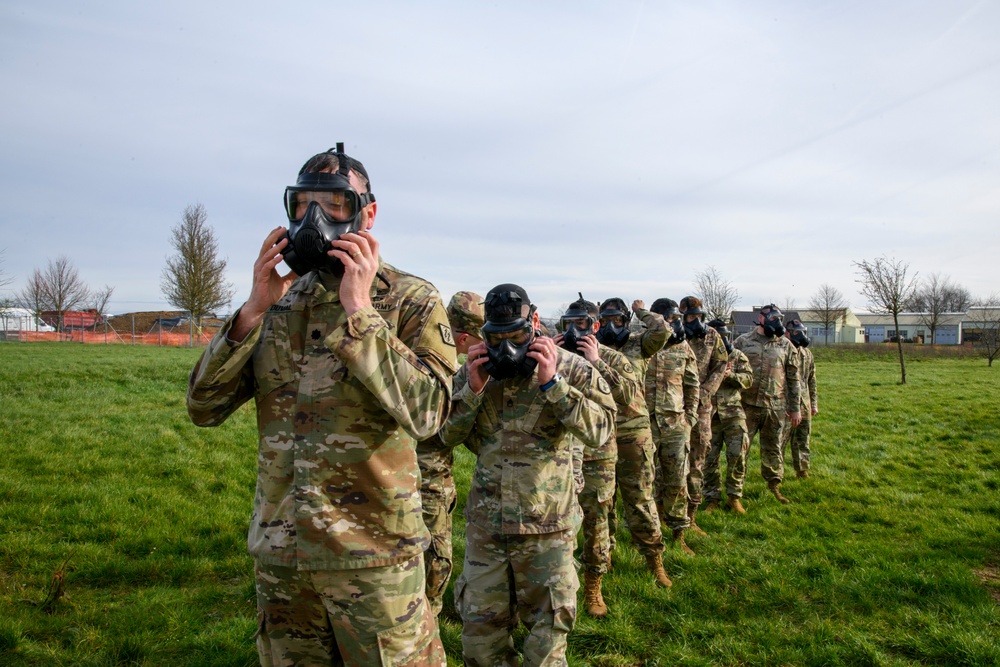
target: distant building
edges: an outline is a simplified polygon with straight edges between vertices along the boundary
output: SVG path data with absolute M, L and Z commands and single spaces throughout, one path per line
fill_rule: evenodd
M 22 308 L 4 308 L 0 310 L 0 327 L 4 332 L 9 331 L 13 332 L 17 331 L 50 332 L 55 331 L 55 328 L 35 317 L 32 311 Z
M 907 343 L 949 345 L 960 345 L 963 341 L 963 323 L 967 318 L 967 313 L 946 313 L 940 315 L 934 335 L 934 340 L 930 341 L 930 328 L 927 323 L 929 316 L 925 313 L 900 313 L 898 317 L 898 330 L 891 314 L 861 314 L 857 316 L 864 329 L 864 342 L 877 343 L 896 341 L 897 337 Z

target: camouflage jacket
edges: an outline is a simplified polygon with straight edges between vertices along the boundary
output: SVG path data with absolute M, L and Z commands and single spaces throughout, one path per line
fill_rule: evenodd
M 372 285 L 372 306 L 347 317 L 338 297 L 339 278 L 313 271 L 298 279 L 241 344 L 228 341 L 231 319 L 212 340 L 190 375 L 187 403 L 191 419 L 200 426 L 218 425 L 250 398 L 255 399 L 259 434 L 257 483 L 248 540 L 249 552 L 262 562 L 306 570 L 366 568 L 402 561 L 423 552 L 430 538 L 421 517 L 420 478 L 415 452 L 416 439 L 432 435 L 440 427 L 450 405 L 450 380 L 456 366 L 454 348 L 446 343 L 443 332 L 449 325 L 439 295 L 431 284 L 380 262 L 380 275 Z
M 718 390 L 725 372 L 728 355 L 721 335 L 714 329 L 709 327 L 705 337 L 688 339 L 689 344 L 696 357 L 699 371 L 700 391 L 700 404 L 703 409 L 709 409 L 713 397 Z
M 645 398 L 650 415 L 655 416 L 684 413 L 689 423 L 693 424 L 697 417 L 700 389 L 697 360 L 686 340 L 674 345 L 666 346 L 651 358 L 645 381 Z
M 800 382 L 802 387 L 800 404 L 803 417 L 808 417 L 811 413 L 811 409 L 818 409 L 818 400 L 816 382 L 814 357 L 812 351 L 805 347 L 797 348 L 799 360 Z
M 629 407 L 637 400 L 642 401 L 642 389 L 631 363 L 625 355 L 600 343 L 598 348 L 599 358 L 594 365 L 610 387 L 617 408 L 616 425 L 628 420 Z M 611 436 L 597 448 L 583 447 L 583 461 L 591 461 L 613 459 L 617 458 L 617 447 L 615 437 Z M 645 405 L 642 410 L 645 414 Z
M 416 451 L 421 477 L 421 485 L 420 489 L 422 501 L 425 505 L 429 504 L 446 502 L 454 495 L 455 483 L 453 474 L 454 462 L 453 449 L 440 447 L 436 435 L 418 442 Z M 466 362 L 467 354 L 460 354 L 457 361 L 460 367 Z
M 640 333 L 634 330 L 626 343 L 620 350 L 631 362 L 640 389 L 626 408 L 619 406 L 616 432 L 620 434 L 649 428 L 649 415 L 643 390 L 650 358 L 661 350 L 669 337 L 669 330 L 662 316 L 644 309 L 636 309 L 635 313 L 644 326 Z
M 725 376 L 718 390 L 713 398 L 713 404 L 720 417 L 733 417 L 742 414 L 742 408 L 741 391 L 749 388 L 753 381 L 753 372 L 748 358 L 743 352 L 735 348 L 729 355 L 727 363 L 730 369 L 729 375 Z
M 742 335 L 733 342 L 734 348 L 741 350 L 748 357 L 753 373 L 753 382 L 750 387 L 742 392 L 743 404 L 789 412 L 797 411 L 800 398 L 798 359 L 792 343 L 784 336 L 770 337 L 760 334 L 755 329 L 750 332 Z
M 482 394 L 475 394 L 468 385 L 466 366 L 455 377 L 451 412 L 439 435 L 443 446 L 453 447 L 463 443 L 478 456 L 465 511 L 466 520 L 497 533 L 508 534 L 540 534 L 578 528 L 580 519 L 573 476 L 572 449 L 577 438 L 587 447 L 598 447 L 613 434 L 615 404 L 608 384 L 591 364 L 576 354 L 557 348 L 557 370 L 563 377 L 545 392 L 540 391 L 536 369 L 531 377 L 488 381 Z

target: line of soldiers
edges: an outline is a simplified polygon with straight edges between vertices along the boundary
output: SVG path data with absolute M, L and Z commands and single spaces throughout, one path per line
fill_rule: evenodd
M 671 544 L 693 556 L 684 532 L 705 535 L 695 520 L 701 504 L 710 513 L 722 505 L 720 459 L 726 454 L 725 507 L 744 515 L 742 499 L 749 442 L 760 432 L 762 474 L 777 501 L 789 503 L 781 491 L 785 447 L 790 444 L 797 477 L 808 477 L 811 416 L 818 412 L 814 364 L 805 327 L 796 319 L 783 325 L 781 311 L 772 304 L 761 309 L 756 329 L 732 341 L 725 321 L 708 321 L 700 298 L 657 299 L 647 311 L 642 300 L 607 299 L 599 306 L 581 297 L 569 305 L 554 336 L 545 336 L 537 312 L 520 285 L 498 285 L 483 298 L 472 292 L 455 293 L 447 308 L 455 350 L 467 359 L 453 382 L 452 410 L 438 436 L 418 444 L 424 519 L 433 539 L 425 557 L 428 600 L 437 615 L 452 572 L 452 512 L 456 504 L 452 450 L 462 443 L 478 456 L 467 505 L 465 567 L 455 586 L 455 605 L 463 623 L 463 657 L 468 665 L 518 665 L 512 637 L 519 620 L 529 628 L 523 647 L 525 665 L 564 664 L 567 637 L 574 624 L 578 585 L 573 553 L 582 526 L 580 558 L 584 575 L 585 611 L 598 619 L 609 613 L 602 591 L 602 578 L 611 571 L 617 525 L 616 499 L 620 491 L 626 525 L 657 586 L 673 585 L 663 566 L 664 532 L 669 531 Z

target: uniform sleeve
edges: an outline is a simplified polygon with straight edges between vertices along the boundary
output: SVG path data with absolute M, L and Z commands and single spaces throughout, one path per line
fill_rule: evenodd
M 566 374 L 542 395 L 552 406 L 556 415 L 570 433 L 577 437 L 585 447 L 599 447 L 612 435 L 616 408 L 610 387 L 593 366 L 579 357 L 573 357 L 576 363 L 564 365 L 560 363 L 560 374 Z
M 405 296 L 399 306 L 404 312 L 400 315 L 398 336 L 393 334 L 385 320 L 370 306 L 351 315 L 344 324 L 326 338 L 325 343 L 374 396 L 399 425 L 416 439 L 426 439 L 440 429 L 449 410 L 451 395 L 451 378 L 456 368 L 454 347 L 445 343 L 441 324 L 447 324 L 446 314 L 436 292 L 429 290 L 425 293 Z
M 723 378 L 729 356 L 725 348 L 721 335 L 713 336 L 714 344 L 708 365 L 708 372 L 705 381 L 701 386 L 702 405 L 710 405 L 711 399 L 718 390 Z
M 480 441 L 474 430 L 474 425 L 484 398 L 485 392 L 481 395 L 474 392 L 468 384 L 467 368 L 464 364 L 453 379 L 454 392 L 451 399 L 450 412 L 436 437 L 447 449 L 456 447 L 464 442 L 471 451 L 478 452 Z
M 652 312 L 645 309 L 636 309 L 635 313 L 646 326 L 646 328 L 641 337 L 641 355 L 645 358 L 650 358 L 663 348 L 669 337 L 669 330 L 665 320 L 661 315 Z
M 735 354 L 730 357 L 733 362 L 730 379 L 734 380 L 741 390 L 749 389 L 753 382 L 753 373 L 752 368 L 746 355 L 741 353 Z
M 700 388 L 699 373 L 697 361 L 693 351 L 688 347 L 686 353 L 686 357 L 684 365 L 682 382 L 684 398 L 684 411 L 690 423 L 697 418 L 697 414 L 700 398 Z
M 801 389 L 799 366 L 798 355 L 794 353 L 791 344 L 789 344 L 785 359 L 786 403 L 786 410 L 791 413 L 800 411 Z
M 818 410 L 818 400 L 816 380 L 815 365 L 814 358 L 810 352 L 810 357 L 808 385 L 811 406 L 814 411 Z
M 618 406 L 629 406 L 641 389 L 638 378 L 631 363 L 625 355 L 617 353 L 607 355 L 607 359 L 601 357 L 594 365 L 611 388 L 612 396 Z
M 186 400 L 188 413 L 193 423 L 199 426 L 215 426 L 221 424 L 241 405 L 254 396 L 253 366 L 250 362 L 260 336 L 260 325 L 251 331 L 241 343 L 231 343 L 228 339 L 228 334 L 239 311 L 237 311 L 211 340 L 190 374 Z

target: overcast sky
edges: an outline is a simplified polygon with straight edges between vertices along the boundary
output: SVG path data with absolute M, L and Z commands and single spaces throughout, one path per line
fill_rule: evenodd
M 841 290 L 855 310 L 865 310 L 851 262 L 885 255 L 909 262 L 911 271 L 946 274 L 979 296 L 1000 290 L 1000 2 L 963 1 L 709 2 L 187 2 L 6 0 L 0 7 L 1 269 L 13 281 L 0 296 L 20 288 L 33 269 L 66 254 L 89 285 L 115 287 L 109 312 L 168 309 L 159 285 L 173 227 L 187 204 L 204 203 L 237 291 L 233 308 L 245 300 L 260 242 L 285 219 L 280 198 L 306 158 L 341 141 L 366 164 L 379 205 L 375 228 L 386 262 L 433 281 L 446 299 L 459 288 L 484 293 L 499 282 L 519 282 L 547 316 L 581 292 L 589 299 L 681 297 L 692 292 L 695 273 L 713 265 L 739 289 L 741 307 L 791 300 L 802 307 L 824 282 Z

